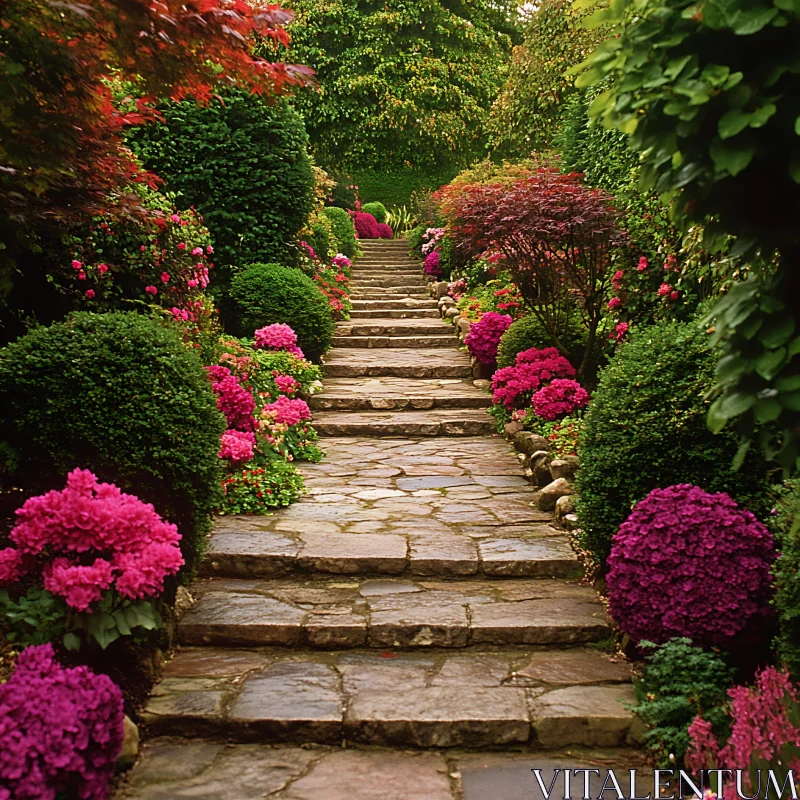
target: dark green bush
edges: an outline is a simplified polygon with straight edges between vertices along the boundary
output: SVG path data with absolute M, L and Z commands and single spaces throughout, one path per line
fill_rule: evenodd
M 530 314 L 515 321 L 505 332 L 501 338 L 498 349 L 497 362 L 498 368 L 514 365 L 517 353 L 532 348 L 544 348 L 554 346 L 543 324 L 534 314 Z M 580 363 L 581 348 L 585 345 L 587 334 L 579 316 L 575 315 L 567 324 L 560 337 L 563 343 L 570 352 L 572 364 Z
M 306 241 L 315 251 L 317 255 L 323 263 L 327 264 L 335 254 L 330 252 L 330 235 L 327 228 L 323 224 L 317 223 L 312 226 L 312 236 Z
M 283 323 L 290 325 L 297 335 L 299 345 L 307 358 L 317 362 L 331 344 L 334 328 L 334 321 L 327 297 L 319 290 L 313 280 L 298 270 L 275 264 L 252 264 L 243 268 L 234 277 L 231 287 L 231 296 L 235 306 L 237 325 L 242 336 L 252 336 L 254 330 L 270 324 Z
M 387 217 L 387 211 L 383 203 L 377 201 L 362 204 L 361 210 L 363 213 L 367 213 L 372 215 L 378 223 L 385 224 Z
M 358 254 L 358 248 L 353 221 L 347 211 L 341 208 L 331 206 L 323 209 L 323 211 L 329 220 L 334 234 L 340 242 L 341 252 L 347 257 L 351 259 Z
M 196 354 L 185 347 L 176 332 L 143 315 L 119 312 L 100 314 L 81 312 L 49 328 L 39 327 L 0 351 L 0 446 L 10 484 L 32 493 L 63 487 L 66 473 L 76 467 L 91 469 L 102 481 L 108 481 L 154 505 L 159 514 L 176 524 L 182 534 L 182 549 L 189 569 L 195 564 L 209 530 L 211 512 L 218 501 L 220 475 L 219 438 L 226 426 L 205 372 Z
M 399 171 L 383 173 L 374 171 L 364 171 L 353 174 L 353 182 L 358 185 L 359 198 L 364 202 L 380 201 L 390 207 L 407 204 L 411 201 L 412 194 L 416 191 L 435 190 L 450 182 L 458 172 L 458 167 L 444 167 L 435 172 L 427 170 L 405 169 Z
M 602 372 L 586 415 L 579 443 L 580 469 L 576 477 L 577 509 L 581 524 L 580 543 L 600 565 L 609 553 L 612 538 L 635 504 L 655 488 L 690 482 L 709 492 L 725 491 L 758 516 L 763 516 L 766 500 L 766 463 L 752 452 L 737 473 L 731 467 L 740 441 L 734 430 L 712 435 L 706 424 L 707 403 L 703 399 L 713 382 L 716 353 L 709 348 L 707 335 L 697 324 L 666 321 L 636 331 Z
M 732 683 L 734 671 L 719 654 L 693 646 L 688 638 L 675 638 L 659 646 L 646 642 L 639 644 L 653 650 L 648 656 L 643 679 L 635 682 L 638 704 L 633 710 L 647 726 L 644 741 L 654 753 L 658 767 L 684 767 L 684 757 L 689 744 L 688 726 L 699 714 L 712 725 L 718 738 L 724 739 L 728 735 L 727 692 Z M 674 755 L 676 764 L 671 763 L 670 754 Z
M 782 662 L 790 671 L 795 680 L 800 680 L 800 482 L 795 480 L 787 483 L 783 496 L 777 504 L 777 514 L 772 525 L 776 538 L 776 548 L 780 554 L 773 567 L 773 573 L 775 580 L 775 594 L 773 602 L 775 607 L 778 625 L 776 648 Z
M 314 179 L 307 151 L 308 141 L 301 118 L 285 101 L 272 105 L 245 91 L 232 89 L 225 93 L 223 101 L 215 99 L 205 108 L 192 101 L 163 104 L 164 123 L 140 126 L 129 137 L 131 146 L 146 166 L 165 180 L 167 189 L 180 193 L 178 201 L 186 207 L 193 206 L 200 212 L 212 236 L 217 267 L 212 276 L 224 283 L 230 278 L 224 266 L 279 259 L 284 256 L 287 242 L 293 241 L 307 219 L 312 205 Z

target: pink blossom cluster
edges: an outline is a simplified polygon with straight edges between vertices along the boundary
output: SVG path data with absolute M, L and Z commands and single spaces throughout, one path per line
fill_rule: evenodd
M 429 227 L 422 236 L 425 241 L 421 248 L 423 254 L 426 255 L 430 253 L 445 234 L 445 228 L 437 228 Z
M 270 417 L 277 423 L 292 426 L 311 418 L 310 410 L 306 402 L 300 399 L 293 399 L 281 394 L 275 402 L 264 406 L 263 411 L 263 416 Z
M 383 223 L 378 223 L 374 216 L 368 213 L 359 211 L 352 214 L 357 237 L 360 239 L 389 239 L 393 238 L 393 232 L 390 226 Z
M 448 284 L 448 295 L 456 300 L 460 299 L 461 295 L 466 291 L 467 286 L 465 278 L 461 278 Z
M 769 617 L 771 583 L 770 568 L 775 556 L 773 537 L 766 527 L 725 493 L 711 494 L 689 483 L 655 489 L 638 503 L 613 538 L 607 580 L 610 611 L 620 628 L 636 643 L 642 639 L 662 643 L 673 637 L 688 637 L 698 646 L 728 646 L 745 628 Z
M 351 260 L 341 253 L 337 253 L 332 260 L 332 266 L 336 267 L 340 269 L 345 269 L 351 267 L 352 263 Z
M 486 312 L 477 322 L 473 323 L 464 341 L 470 354 L 483 364 L 492 364 L 496 362 L 497 353 L 501 337 L 513 322 L 513 317 L 495 312 Z
M 28 499 L 16 513 L 18 521 L 9 536 L 16 547 L 0 551 L 0 582 L 7 584 L 16 582 L 43 560 L 41 571 L 44 589 L 63 597 L 76 610 L 85 611 L 113 585 L 122 597 L 140 599 L 161 594 L 165 577 L 177 573 L 183 564 L 179 543 L 181 537 L 175 525 L 163 521 L 152 506 L 110 484 L 100 483 L 89 470 L 76 469 L 68 474 L 66 488 Z
M 276 323 L 261 328 L 255 331 L 254 338 L 254 347 L 258 349 L 284 350 L 300 358 L 304 358 L 303 351 L 297 346 L 297 336 L 293 329 L 288 325 L 280 323 Z
M 281 393 L 285 395 L 294 395 L 300 387 L 300 384 L 293 376 L 276 373 L 274 376 L 276 386 Z
M 424 274 L 436 277 L 443 275 L 443 271 L 440 265 L 440 259 L 438 251 L 434 250 L 427 255 L 423 264 Z
M 217 406 L 226 418 L 229 428 L 245 431 L 251 431 L 255 429 L 255 420 L 253 414 L 255 407 L 255 402 L 252 395 L 231 372 L 227 367 L 214 365 L 205 367 L 212 382 L 212 388 L 217 396 Z
M 256 441 L 254 433 L 235 430 L 227 430 L 221 436 L 221 444 L 219 457 L 223 459 L 228 459 L 235 463 L 240 464 L 250 460 L 254 457 Z
M 535 415 L 545 420 L 551 421 L 571 413 L 575 410 L 585 408 L 589 402 L 589 396 L 585 389 L 576 381 L 571 379 L 555 379 L 537 391 L 532 397 L 532 404 Z
M 792 684 L 788 672 L 783 672 L 769 666 L 757 674 L 754 687 L 736 686 L 727 691 L 731 701 L 731 733 L 724 747 L 720 748 L 709 722 L 698 716 L 689 727 L 690 744 L 686 756 L 687 766 L 695 772 L 713 768 L 741 769 L 747 777 L 755 759 L 763 759 L 773 768 L 793 769 L 796 776 L 800 770 L 800 759 L 797 755 L 797 746 L 800 741 L 800 727 L 797 723 L 797 714 L 800 710 L 800 688 Z M 752 792 L 759 794 L 761 787 L 745 786 L 748 795 Z M 726 786 L 733 796 L 733 785 L 730 781 Z
M 313 247 L 303 240 L 298 244 L 305 249 L 309 257 L 313 260 L 318 260 L 318 257 Z
M 32 799 L 53 800 L 58 796 L 80 797 L 84 800 L 105 800 L 124 738 L 124 714 L 122 693 L 107 675 L 95 674 L 86 665 L 65 669 L 58 664 L 51 644 L 26 648 L 19 656 L 15 671 L 6 683 L 0 686 L 0 800 Z
M 562 378 L 574 378 L 575 370 L 566 358 L 555 348 L 540 349 L 532 348 L 518 354 L 514 366 L 505 367 L 495 372 L 492 381 L 493 403 L 502 404 L 509 410 L 526 407 L 531 401 L 532 395 L 544 385 L 552 380 Z

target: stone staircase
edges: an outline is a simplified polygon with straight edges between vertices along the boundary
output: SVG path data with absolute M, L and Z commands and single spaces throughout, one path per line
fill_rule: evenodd
M 274 798 L 278 800 L 487 800 L 535 797 L 531 767 L 638 766 L 641 757 L 630 750 L 632 715 L 624 704 L 633 701 L 629 667 L 598 647 L 611 631 L 594 589 L 585 584 L 569 542 L 532 503 L 535 497 L 508 442 L 492 434 L 488 396 L 473 384 L 469 360 L 427 296 L 422 271 L 401 241 L 369 241 L 353 267 L 353 319 L 338 326 L 335 346 L 325 361 L 325 390 L 311 401 L 326 459 L 301 468 L 310 493 L 302 501 L 266 517 L 221 518 L 212 537 L 202 577 L 192 588 L 196 601 L 180 622 L 178 653 L 169 663 L 144 715 L 150 738 L 143 758 L 120 793 L 138 800 L 173 798 Z

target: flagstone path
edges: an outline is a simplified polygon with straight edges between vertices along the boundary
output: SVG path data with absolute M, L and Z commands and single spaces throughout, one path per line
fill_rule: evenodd
M 634 767 L 642 757 L 631 749 L 633 692 L 628 667 L 597 647 L 610 633 L 604 610 L 593 589 L 585 583 L 568 541 L 532 503 L 534 495 L 509 444 L 492 433 L 488 396 L 472 382 L 470 361 L 426 294 L 423 275 L 402 241 L 361 242 L 364 255 L 354 266 L 352 320 L 339 324 L 334 348 L 326 359 L 325 391 L 313 399 L 314 420 L 327 455 L 321 464 L 301 466 L 310 493 L 301 501 L 268 517 L 223 517 L 217 524 L 200 578 L 191 589 L 196 600 L 178 627 L 180 650 L 168 664 L 145 713 L 147 740 L 143 757 L 119 793 L 134 800 L 177 798 L 307 800 L 514 800 L 535 797 L 531 767 Z

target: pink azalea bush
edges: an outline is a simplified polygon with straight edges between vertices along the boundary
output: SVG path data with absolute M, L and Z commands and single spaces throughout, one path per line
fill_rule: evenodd
M 662 643 L 674 637 L 687 637 L 699 646 L 727 646 L 750 625 L 768 618 L 770 611 L 770 567 L 776 556 L 772 534 L 747 510 L 740 507 L 727 493 L 711 494 L 689 483 L 655 489 L 638 503 L 613 538 L 607 580 L 610 612 L 622 630 L 635 642 L 646 640 Z
M 9 536 L 15 547 L 0 551 L 0 583 L 7 586 L 17 582 L 25 575 L 39 570 L 45 589 L 65 599 L 68 605 L 78 611 L 86 611 L 112 587 L 125 599 L 142 599 L 163 593 L 165 578 L 178 572 L 183 563 L 179 542 L 181 537 L 175 525 L 163 521 L 152 506 L 110 484 L 102 483 L 88 470 L 75 469 L 68 475 L 66 488 L 28 499 L 16 513 L 17 521 Z
M 250 460 L 254 457 L 255 451 L 256 441 L 254 433 L 235 430 L 227 430 L 221 436 L 221 445 L 219 455 L 220 458 L 230 460 L 236 464 L 240 464 Z
M 227 367 L 213 365 L 205 368 L 211 380 L 213 390 L 217 396 L 217 406 L 226 418 L 229 428 L 245 431 L 251 431 L 255 429 L 255 420 L 253 414 L 255 407 L 255 401 L 252 395 L 231 372 Z
M 288 325 L 280 323 L 276 323 L 261 328 L 255 331 L 254 338 L 254 347 L 258 349 L 284 350 L 300 358 L 304 358 L 303 351 L 297 346 L 297 336 L 294 330 Z
M 345 270 L 350 268 L 352 264 L 351 260 L 341 253 L 337 253 L 337 255 L 333 258 L 331 262 L 332 266 L 336 268 L 341 270 Z
M 300 388 L 300 383 L 293 377 L 289 375 L 275 374 L 274 378 L 277 389 L 282 394 L 291 396 L 297 392 Z
M 119 689 L 107 676 L 94 674 L 86 665 L 65 669 L 56 662 L 51 644 L 26 648 L 19 656 L 15 671 L 6 683 L 0 686 L 0 800 L 24 799 L 55 800 L 59 793 L 84 800 L 105 800 L 123 742 L 124 726 L 123 698 Z
M 421 248 L 422 254 L 425 255 L 429 254 L 444 235 L 446 230 L 445 228 L 436 228 L 428 227 L 421 237 L 425 241 Z
M 495 312 L 486 312 L 477 322 L 473 323 L 464 341 L 471 355 L 484 364 L 492 364 L 496 362 L 497 353 L 501 337 L 513 322 L 513 317 Z
M 757 674 L 754 687 L 736 686 L 727 691 L 731 701 L 730 715 L 732 723 L 730 736 L 724 746 L 720 747 L 710 724 L 699 715 L 688 728 L 690 743 L 686 756 L 687 766 L 695 772 L 705 769 L 719 768 L 744 770 L 746 794 L 756 793 L 761 789 L 749 785 L 749 770 L 756 760 L 763 760 L 776 771 L 790 769 L 800 775 L 800 759 L 797 748 L 800 738 L 800 688 L 792 684 L 788 672 L 782 672 L 773 667 L 768 667 Z M 735 797 L 733 781 L 728 781 L 724 786 Z
M 358 239 L 378 239 L 382 238 L 380 229 L 374 216 L 365 212 L 355 212 L 353 216 L 353 221 Z
M 284 424 L 290 426 L 296 425 L 311 418 L 310 409 L 306 402 L 300 399 L 293 399 L 281 394 L 274 403 L 265 405 L 262 411 L 262 415 L 270 418 L 279 424 Z
M 535 415 L 550 422 L 585 407 L 589 404 L 589 396 L 585 389 L 575 380 L 558 378 L 538 390 L 532 397 L 532 404 Z
M 377 223 L 377 228 L 381 239 L 393 239 L 394 233 L 392 229 L 388 224 L 384 223 Z
M 517 354 L 514 366 L 505 367 L 495 372 L 492 381 L 493 403 L 497 405 L 503 404 L 508 410 L 525 408 L 531 403 L 532 395 L 552 380 L 566 378 L 574 378 L 575 370 L 566 358 L 555 347 L 540 349 L 532 348 Z
M 431 276 L 437 277 L 442 275 L 443 273 L 439 263 L 440 259 L 438 251 L 433 250 L 426 257 L 423 266 L 425 274 Z

